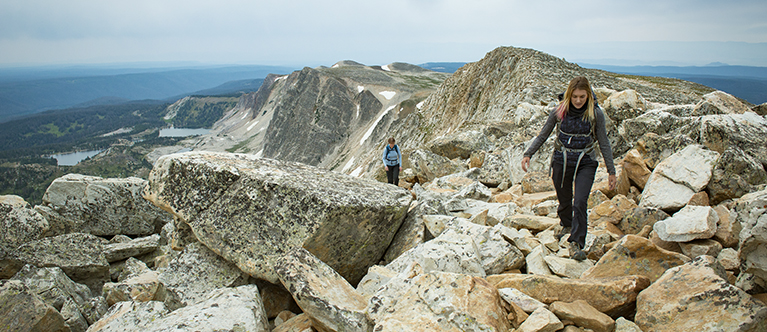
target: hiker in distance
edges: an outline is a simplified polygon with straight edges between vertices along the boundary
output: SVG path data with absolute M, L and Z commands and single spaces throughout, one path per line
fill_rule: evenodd
M 562 228 L 557 234 L 558 239 L 569 233 L 569 250 L 571 258 L 581 261 L 587 258 L 584 249 L 588 225 L 587 214 L 587 203 L 598 165 L 596 154 L 596 145 L 598 144 L 609 175 L 608 181 L 610 190 L 614 189 L 617 183 L 611 147 L 605 130 L 605 115 L 595 100 L 595 96 L 587 78 L 580 76 L 572 79 L 558 106 L 551 111 L 545 125 L 526 151 L 521 162 L 522 169 L 526 172 L 530 164 L 530 159 L 546 140 L 554 129 L 557 128 L 557 138 L 551 161 L 551 175 L 559 203 L 558 214 Z
M 398 185 L 399 179 L 399 173 L 402 169 L 402 161 L 401 153 L 399 147 L 395 143 L 394 137 L 390 137 L 386 146 L 383 153 L 383 161 L 384 165 L 387 175 L 388 183 Z

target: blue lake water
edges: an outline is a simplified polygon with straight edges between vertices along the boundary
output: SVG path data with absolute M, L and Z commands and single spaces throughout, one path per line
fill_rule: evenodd
M 85 151 L 63 154 L 52 155 L 51 157 L 57 160 L 58 166 L 73 166 L 77 164 L 84 159 L 92 157 L 104 150 L 93 150 L 91 151 Z
M 166 128 L 164 129 L 160 129 L 159 137 L 182 137 L 203 135 L 207 134 L 211 131 L 209 129 L 199 128 Z

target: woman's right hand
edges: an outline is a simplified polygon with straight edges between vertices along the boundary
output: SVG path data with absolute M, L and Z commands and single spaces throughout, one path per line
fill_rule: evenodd
M 530 161 L 530 157 L 524 156 L 521 162 L 521 166 L 524 172 L 527 172 L 528 166 L 529 168 Z

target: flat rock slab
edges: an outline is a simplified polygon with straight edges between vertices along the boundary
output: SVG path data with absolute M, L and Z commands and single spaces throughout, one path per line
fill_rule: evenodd
M 160 157 L 150 175 L 144 196 L 155 204 L 174 214 L 183 222 L 188 224 L 199 241 L 252 276 L 277 283 L 278 278 L 274 271 L 275 260 L 294 248 L 303 247 L 333 268 L 351 283 L 356 284 L 365 274 L 369 266 L 378 263 L 404 219 L 413 196 L 405 189 L 371 180 L 357 178 L 302 164 L 259 158 L 251 155 L 205 152 L 190 152 Z

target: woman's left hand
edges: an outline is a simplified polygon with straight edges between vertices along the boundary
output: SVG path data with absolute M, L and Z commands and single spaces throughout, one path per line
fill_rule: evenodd
M 617 184 L 617 180 L 616 175 L 612 174 L 611 173 L 608 177 L 608 180 L 609 190 L 613 190 L 616 188 Z

